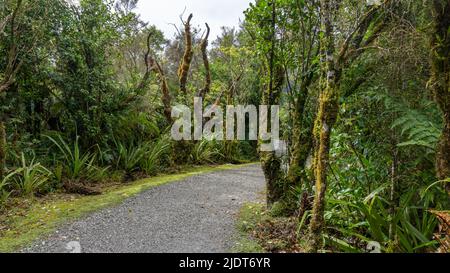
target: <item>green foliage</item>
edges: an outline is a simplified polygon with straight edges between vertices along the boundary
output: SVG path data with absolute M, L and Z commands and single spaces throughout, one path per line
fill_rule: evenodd
M 162 120 L 162 116 L 156 115 L 151 115 L 147 113 L 141 112 L 137 112 L 132 111 L 132 112 L 121 115 L 117 117 L 115 122 L 116 124 L 113 129 L 114 138 L 113 142 L 120 141 L 136 141 L 138 142 L 144 139 L 157 137 L 161 135 L 161 130 L 158 126 L 157 121 L 158 119 Z
M 401 128 L 401 134 L 405 136 L 407 140 L 398 144 L 400 147 L 409 146 L 419 146 L 427 148 L 428 151 L 434 154 L 436 146 L 441 134 L 442 128 L 437 124 L 424 115 L 418 111 L 412 110 L 408 110 L 399 118 L 392 124 L 392 128 Z
M 198 142 L 197 142 L 193 148 L 191 156 L 192 163 L 193 162 L 197 164 L 208 164 L 217 163 L 224 157 L 222 153 L 221 148 L 218 144 L 218 142 L 212 141 L 203 140 Z
M 33 195 L 33 194 L 42 190 L 45 185 L 50 182 L 52 175 L 50 171 L 39 163 L 36 163 L 34 157 L 31 161 L 27 162 L 23 153 L 22 152 L 21 159 L 22 166 L 13 172 L 16 186 L 23 195 L 28 196 Z
M 64 175 L 69 179 L 85 179 L 89 181 L 94 181 L 103 176 L 107 168 L 101 169 L 94 165 L 96 158 L 96 154 L 88 152 L 82 152 L 79 144 L 78 137 L 75 138 L 75 142 L 71 145 L 64 140 L 61 135 L 57 135 L 56 138 L 49 136 L 46 137 L 58 148 L 61 158 L 61 162 L 64 167 Z M 57 177 L 61 177 L 60 171 L 57 167 L 55 175 Z
M 243 205 L 239 212 L 238 219 L 236 226 L 239 232 L 239 236 L 235 246 L 233 248 L 233 252 L 242 253 L 263 253 L 264 249 L 251 235 L 252 231 L 256 228 L 256 226 L 268 218 L 265 212 L 263 204 L 253 203 L 248 203 Z
M 399 205 L 393 209 L 393 204 L 384 198 L 389 188 L 386 183 L 367 195 L 356 189 L 341 187 L 337 190 L 333 188 L 328 198 L 325 216 L 329 224 L 328 239 L 330 244 L 338 247 L 343 251 L 364 251 L 367 244 L 372 241 L 380 242 L 383 251 L 392 252 L 419 252 L 428 251 L 436 248 L 437 242 L 432 239 L 437 226 L 437 219 L 427 210 L 431 207 L 437 207 L 441 209 L 448 205 L 445 200 L 447 194 L 436 185 L 432 186 L 432 190 L 428 187 L 416 185 L 403 192 L 399 201 Z M 340 240 L 335 240 L 338 233 Z M 392 233 L 394 237 L 390 237 L 390 228 Z
M 178 51 L 183 50 L 178 43 L 173 50 L 165 48 L 167 41 L 161 31 L 141 20 L 135 10 L 137 1 L 118 1 L 84 0 L 77 4 L 60 0 L 41 0 L 37 1 L 24 1 L 15 23 L 20 31 L 12 40 L 11 28 L 5 27 L 0 39 L 0 77 L 8 68 L 8 54 L 15 45 L 20 49 L 17 62 L 22 64 L 17 72 L 14 90 L 7 95 L 0 106 L 2 117 L 6 116 L 8 152 L 8 166 L 20 166 L 20 153 L 36 156 L 34 162 L 40 162 L 53 172 L 55 189 L 61 187 L 67 179 L 85 182 L 100 180 L 105 177 L 107 168 L 124 171 L 128 174 L 139 171 L 151 174 L 159 172 L 171 161 L 174 154 L 168 152 L 172 148 L 164 135 L 168 125 L 162 114 L 162 106 L 158 81 L 153 73 L 143 78 L 146 68 L 142 55 L 147 49 L 147 38 L 150 33 L 149 53 L 161 62 L 161 66 L 168 65 L 168 70 L 176 70 L 179 60 Z M 243 84 L 254 90 L 255 72 L 253 65 L 245 60 L 254 54 L 242 41 L 250 38 L 241 32 L 233 30 L 223 34 L 223 43 L 217 43 L 211 51 L 212 69 L 216 76 L 212 93 L 204 100 L 212 101 L 232 85 L 237 94 Z M 193 160 L 197 163 L 208 163 L 222 161 L 221 144 L 198 144 Z M 189 83 L 190 87 L 203 85 L 204 70 L 194 64 L 191 70 L 193 84 Z M 1 18 L 7 18 L 16 5 L 17 1 L 8 1 L 0 10 Z M 257 97 L 257 92 L 240 92 L 236 100 Z M 178 86 L 178 79 L 168 76 L 168 83 L 171 88 Z M 248 72 L 241 76 L 240 82 L 234 82 L 241 70 Z M 231 65 L 237 61 L 246 65 L 237 67 Z M 200 30 L 193 30 L 197 36 Z M 42 138 L 48 133 L 52 136 Z
M 5 177 L 4 176 L 0 182 L 0 210 L 6 204 L 11 194 L 11 191 L 9 191 L 9 186 L 11 185 L 13 176 L 16 175 L 17 171 L 15 171 L 8 173 Z
M 140 168 L 140 163 L 146 155 L 148 151 L 149 143 L 127 144 L 129 145 L 115 141 L 115 153 L 116 151 L 115 160 L 115 165 L 116 169 L 124 170 L 128 174 L 132 173 Z
M 149 145 L 147 153 L 141 161 L 140 165 L 143 171 L 150 175 L 156 174 L 159 170 L 160 172 L 164 166 L 164 159 L 169 156 L 171 146 L 169 138 L 164 135 L 159 139 L 158 139 L 153 143 Z
M 179 93 L 178 65 L 183 54 L 184 33 L 180 33 L 171 41 L 167 41 L 161 31 L 140 19 L 135 10 L 138 1 L 82 0 L 76 4 L 62 0 L 24 0 L 13 23 L 10 18 L 18 0 L 6 0 L 0 6 L 0 88 L 12 73 L 11 81 L 1 94 L 0 117 L 6 128 L 6 172 L 0 183 L 0 208 L 11 198 L 44 194 L 77 181 L 82 186 L 108 179 L 132 179 L 134 174 L 156 175 L 175 163 L 212 164 L 223 162 L 238 162 L 257 159 L 257 143 L 253 141 L 198 141 L 173 143 L 166 134 L 170 122 L 164 118 L 160 86 L 161 77 L 142 59 L 147 50 L 165 74 L 173 105 L 182 101 L 184 95 Z M 442 113 L 426 91 L 430 68 L 427 59 L 430 51 L 428 39 L 423 30 L 429 28 L 429 13 L 422 4 L 411 1 L 397 1 L 385 26 L 388 31 L 376 34 L 376 43 L 350 50 L 339 65 L 345 67 L 340 76 L 340 114 L 331 134 L 325 215 L 327 226 L 324 240 L 331 251 L 364 252 L 369 241 L 378 241 L 386 252 L 419 252 L 434 251 L 438 245 L 431 237 L 437 227 L 436 219 L 428 209 L 448 210 L 448 196 L 443 190 L 448 180 L 436 182 L 435 167 L 436 147 L 442 131 Z M 274 217 L 298 211 L 300 204 L 309 210 L 315 189 L 309 161 L 299 163 L 292 159 L 295 137 L 300 134 L 308 136 L 317 112 L 317 99 L 322 88 L 321 64 L 324 59 L 320 49 L 323 36 L 319 1 L 257 0 L 244 12 L 245 20 L 239 29 L 224 27 L 218 38 L 210 43 L 208 51 L 212 80 L 210 92 L 204 96 L 204 104 L 260 104 L 269 86 L 273 87 L 274 67 L 282 68 L 284 83 L 280 86 L 281 136 L 288 144 L 289 154 L 282 158 L 278 173 L 287 173 L 289 164 L 302 180 L 296 185 L 287 184 L 284 178 L 276 178 L 285 200 L 273 205 L 271 213 Z M 375 33 L 377 24 L 371 22 L 367 33 L 352 31 L 359 18 L 369 8 L 364 1 L 351 0 L 332 6 L 335 43 L 346 41 L 345 33 L 355 33 L 349 41 L 352 47 Z M 187 100 L 191 99 L 204 84 L 205 71 L 198 48 L 194 46 L 193 59 L 189 75 Z M 308 210 L 300 220 L 299 228 L 305 231 L 312 212 Z M 255 227 L 257 220 L 251 219 L 239 224 L 246 232 Z M 193 43 L 198 44 L 202 31 L 193 27 Z M 259 205 L 248 207 L 244 214 L 263 211 Z M 315 151 L 309 147 L 301 154 L 312 155 Z M 359 55 L 356 61 L 347 62 L 354 55 Z
M 136 143 L 125 144 L 117 141 L 115 141 L 114 156 L 114 165 L 116 169 L 125 171 L 128 175 L 138 171 L 144 171 L 147 175 L 155 174 L 163 169 L 165 160 L 169 153 L 171 147 L 169 138 L 165 135 L 162 135 L 161 137 L 152 141 L 134 144 Z

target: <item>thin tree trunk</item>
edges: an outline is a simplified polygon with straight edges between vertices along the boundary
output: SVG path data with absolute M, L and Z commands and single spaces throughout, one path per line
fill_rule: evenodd
M 188 18 L 185 22 L 183 20 L 185 38 L 184 51 L 183 57 L 178 69 L 179 91 L 183 98 L 185 104 L 188 105 L 188 101 L 189 93 L 188 95 L 187 85 L 189 72 L 191 65 L 193 54 L 192 42 L 191 21 L 193 17 L 193 14 L 190 14 Z M 174 163 L 179 164 L 184 164 L 190 161 L 190 156 L 192 152 L 192 144 L 190 141 L 182 140 L 174 143 L 173 148 L 173 153 Z
M 283 175 L 281 167 L 282 162 L 280 157 L 278 157 L 274 151 L 269 152 L 261 152 L 260 155 L 262 166 L 266 181 L 267 187 L 267 206 L 270 208 L 273 204 L 281 199 L 283 195 Z M 278 105 L 282 87 L 284 80 L 284 70 L 280 67 L 276 67 L 274 73 L 274 81 L 272 87 L 268 89 L 264 96 L 263 104 L 270 105 Z M 268 114 L 269 118 L 271 115 L 269 112 Z
M 284 81 L 285 73 L 284 68 L 277 62 L 275 53 L 276 45 L 276 1 L 271 1 L 272 14 L 271 23 L 272 30 L 271 41 L 271 48 L 269 56 L 269 65 L 268 69 L 269 73 L 269 83 L 267 88 L 263 95 L 263 105 L 278 105 L 280 101 L 280 97 Z M 260 157 L 267 187 L 267 207 L 270 208 L 273 204 L 281 199 L 282 195 L 283 181 L 282 182 L 283 176 L 281 168 L 281 160 L 274 151 L 270 152 L 261 152 Z M 272 113 L 268 113 L 270 117 Z
M 293 148 L 291 153 L 287 178 L 287 184 L 284 190 L 284 199 L 291 202 L 286 203 L 288 209 L 289 209 L 288 213 L 298 213 L 298 217 L 303 217 L 303 214 L 310 208 L 311 204 L 310 200 L 312 199 L 309 192 L 302 187 L 304 183 L 308 183 L 305 168 L 306 162 L 313 146 L 312 133 L 313 126 L 312 126 L 311 122 L 306 122 L 303 111 L 304 105 L 303 108 L 296 107 L 293 117 L 294 121 L 293 126 L 292 142 Z M 291 187 L 304 189 L 303 190 L 300 203 L 300 207 L 297 207 L 297 198 L 300 196 L 294 196 L 294 199 L 288 194 L 292 192 L 288 189 Z
M 210 33 L 210 28 L 208 24 L 204 24 L 206 25 L 206 32 L 205 36 L 202 40 L 200 46 L 202 54 L 202 58 L 205 69 L 205 80 L 204 87 L 198 92 L 197 96 L 205 99 L 205 95 L 209 93 L 211 88 L 211 74 L 207 48 L 208 44 L 208 40 Z
M 315 196 L 313 208 L 313 214 L 310 225 L 309 252 L 316 252 L 321 246 L 322 236 L 322 231 L 325 225 L 323 216 L 324 212 L 326 187 L 327 187 L 327 172 L 329 165 L 329 156 L 331 132 L 336 120 L 338 112 L 338 101 L 339 79 L 340 71 L 336 66 L 334 56 L 335 48 L 333 28 L 331 20 L 332 8 L 330 1 L 321 0 L 322 24 L 322 28 L 323 34 L 321 39 L 322 51 L 324 61 L 322 64 L 322 72 L 321 93 L 319 99 L 319 109 L 315 121 L 313 134 L 315 147 L 314 162 L 315 190 Z
M 311 240 L 311 252 L 316 252 L 320 248 L 321 236 L 325 224 L 323 218 L 325 203 L 325 196 L 327 184 L 327 171 L 329 167 L 329 156 L 331 132 L 336 120 L 338 109 L 337 92 L 338 88 L 333 80 L 328 82 L 328 86 L 323 92 L 320 97 L 318 115 L 315 122 L 314 131 L 314 137 L 316 145 L 316 149 L 314 157 L 315 192 L 315 196 L 313 208 L 313 215 L 310 226 Z

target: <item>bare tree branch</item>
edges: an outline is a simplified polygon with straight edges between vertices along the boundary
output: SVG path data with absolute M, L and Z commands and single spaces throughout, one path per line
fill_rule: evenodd
M 190 23 L 193 16 L 194 15 L 190 14 L 186 22 L 182 21 L 184 25 L 185 31 L 185 48 L 183 58 L 178 70 L 178 75 L 180 87 L 180 90 L 186 97 L 187 93 L 187 89 L 186 87 L 188 75 L 192 59 L 193 54 L 192 45 L 192 36 Z
M 211 75 L 207 49 L 208 44 L 208 40 L 210 32 L 210 28 L 208 24 L 206 23 L 205 22 L 206 28 L 207 28 L 205 37 L 202 40 L 200 46 L 202 54 L 202 57 L 205 69 L 205 83 L 204 87 L 200 90 L 197 96 L 200 97 L 204 98 L 205 95 L 210 92 L 211 82 Z

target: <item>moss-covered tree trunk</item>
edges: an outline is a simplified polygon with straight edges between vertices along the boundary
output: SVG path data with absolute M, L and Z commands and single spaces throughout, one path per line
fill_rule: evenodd
M 315 195 L 313 207 L 313 214 L 310 225 L 311 245 L 311 252 L 316 252 L 320 246 L 322 232 L 324 225 L 324 218 L 323 218 L 325 202 L 325 196 L 327 184 L 327 172 L 329 165 L 329 156 L 331 132 L 336 120 L 338 109 L 338 86 L 333 79 L 327 79 L 327 86 L 322 92 L 320 96 L 318 116 L 316 118 L 313 135 L 315 144 L 314 163 L 315 189 Z
M 276 155 L 275 151 L 268 152 L 266 151 L 261 151 L 260 156 L 267 187 L 267 204 L 270 208 L 273 204 L 281 199 L 283 195 L 284 181 L 283 173 L 281 167 L 282 161 L 280 157 Z M 281 66 L 275 65 L 273 72 L 273 82 L 269 86 L 263 96 L 263 105 L 278 105 L 280 101 L 280 97 L 284 81 L 284 70 Z M 271 114 L 269 110 L 268 117 L 269 121 Z
M 6 139 L 6 134 L 5 125 L 3 121 L 0 121 L 0 181 L 4 176 L 4 174 L 6 166 L 6 155 L 7 149 L 6 144 L 7 146 Z
M 180 87 L 180 92 L 183 96 L 184 100 L 184 104 L 188 102 L 188 97 L 187 84 L 188 76 L 191 65 L 193 54 L 192 42 L 191 21 L 194 15 L 190 14 L 186 22 L 183 22 L 184 26 L 185 45 L 183 57 L 178 69 L 178 75 Z
M 320 0 L 321 25 L 321 33 L 320 37 L 321 51 L 321 89 L 319 99 L 319 108 L 315 120 L 313 132 L 314 140 L 314 158 L 315 196 L 313 208 L 313 214 L 310 225 L 309 236 L 309 247 L 308 251 L 315 252 L 321 247 L 322 235 L 322 231 L 325 225 L 324 220 L 325 196 L 327 184 L 327 173 L 329 166 L 329 156 L 331 132 L 338 116 L 340 80 L 343 69 L 367 50 L 387 26 L 390 18 L 385 11 L 396 1 L 386 0 L 380 5 L 370 5 L 367 12 L 361 16 L 355 28 L 343 42 L 337 55 L 334 35 L 336 35 L 333 24 L 332 19 L 339 8 L 338 1 L 324 0 Z
M 284 180 L 283 173 L 281 169 L 281 159 L 274 151 L 268 152 L 261 151 L 260 156 L 265 179 L 266 179 L 267 191 L 267 206 L 270 208 L 273 204 L 281 199 L 283 195 Z M 273 82 L 269 86 L 263 96 L 263 105 L 278 105 L 280 102 L 280 96 L 284 81 L 284 69 L 280 66 L 276 65 L 273 71 Z M 271 113 L 269 108 L 268 119 L 270 120 Z
M 304 188 L 303 186 L 307 179 L 306 170 L 306 162 L 310 154 L 313 145 L 312 136 L 312 122 L 306 120 L 305 111 L 307 92 L 305 92 L 297 99 L 293 116 L 292 148 L 287 177 L 287 181 L 284 192 L 285 198 L 288 202 L 286 205 L 289 210 L 289 213 L 294 213 L 298 211 L 298 216 L 302 217 L 305 211 L 309 209 L 310 205 L 310 193 L 305 190 L 302 194 L 300 209 L 298 206 L 297 200 L 298 196 L 292 196 L 288 193 L 291 193 L 290 188 Z
M 191 21 L 193 17 L 193 14 L 190 14 L 187 20 L 183 21 L 184 29 L 184 53 L 177 72 L 179 81 L 179 92 L 182 96 L 183 102 L 185 105 L 189 105 L 189 98 L 190 98 L 187 86 L 188 81 L 188 77 L 191 66 L 193 55 L 193 40 L 191 28 Z M 173 146 L 173 156 L 174 162 L 178 165 L 187 163 L 191 160 L 191 156 L 193 144 L 192 141 L 182 140 L 180 141 L 176 141 Z
M 338 100 L 339 80 L 341 72 L 337 66 L 334 59 L 335 47 L 333 28 L 331 20 L 332 8 L 332 3 L 327 0 L 321 0 L 322 29 L 323 35 L 321 35 L 322 55 L 322 59 L 321 90 L 319 98 L 319 109 L 315 120 L 313 133 L 315 149 L 314 157 L 315 195 L 313 210 L 313 214 L 310 225 L 309 252 L 316 252 L 321 246 L 321 236 L 324 225 L 324 216 L 325 196 L 327 184 L 327 171 L 329 164 L 329 156 L 331 132 L 336 120 L 338 112 Z
M 305 92 L 300 96 L 298 97 L 296 103 L 293 116 L 293 122 L 292 143 L 293 147 L 292 149 L 290 163 L 289 162 L 288 181 L 291 186 L 299 186 L 304 175 L 304 167 L 309 154 L 312 147 L 311 134 L 310 124 L 307 124 L 304 117 L 304 108 L 305 108 L 307 92 Z
M 430 87 L 434 95 L 435 99 L 443 113 L 444 128 L 437 148 L 436 165 L 438 178 L 443 180 L 450 177 L 450 0 L 432 0 L 432 13 L 434 24 L 433 32 L 431 36 L 431 52 L 432 76 L 430 80 Z M 450 185 L 448 182 L 446 188 L 450 193 Z
M 271 7 L 271 38 L 267 41 L 270 45 L 268 64 L 268 82 L 267 87 L 262 96 L 262 105 L 269 105 L 268 120 L 270 120 L 271 115 L 270 106 L 275 105 L 279 105 L 282 89 L 284 83 L 285 73 L 284 67 L 278 62 L 276 52 L 277 48 L 276 46 L 277 42 L 276 33 L 276 1 L 271 1 L 270 5 Z M 284 179 L 281 167 L 282 162 L 280 157 L 276 155 L 275 151 L 260 151 L 260 159 L 262 164 L 263 172 L 265 176 L 267 191 L 267 205 L 269 209 L 275 202 L 280 200 L 283 194 L 283 187 Z M 271 132 L 273 130 L 269 128 Z

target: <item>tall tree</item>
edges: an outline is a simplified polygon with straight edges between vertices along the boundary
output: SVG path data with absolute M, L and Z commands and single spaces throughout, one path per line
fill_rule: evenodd
M 300 218 L 308 207 L 309 193 L 305 190 L 310 187 L 304 183 L 309 183 L 306 174 L 306 163 L 312 148 L 312 133 L 314 114 L 311 110 L 315 107 L 308 107 L 308 102 L 310 102 L 315 95 L 312 90 L 316 80 L 318 72 L 319 56 L 318 30 L 317 26 L 319 25 L 318 2 L 314 1 L 294 1 L 285 6 L 287 17 L 283 19 L 284 32 L 284 56 L 288 90 L 288 99 L 290 103 L 291 121 L 291 129 L 290 142 L 291 142 L 289 166 L 287 176 L 288 184 L 287 182 L 284 191 L 285 198 L 288 202 L 287 206 L 296 210 L 298 196 L 290 197 L 291 188 L 299 188 L 303 190 L 299 212 Z
M 439 179 L 443 180 L 450 177 L 450 0 L 434 0 L 429 2 L 432 8 L 433 30 L 431 34 L 431 55 L 432 74 L 429 82 L 429 86 L 432 91 L 436 101 L 443 113 L 443 118 L 444 126 L 437 150 L 436 161 L 437 175 Z M 447 191 L 450 191 L 450 183 L 447 183 Z
M 0 21 L 0 53 L 4 53 L 0 60 L 0 96 L 3 102 L 6 97 L 6 93 L 11 91 L 12 87 L 16 84 L 17 77 L 26 59 L 26 57 L 35 47 L 36 43 L 41 37 L 43 31 L 43 27 L 36 30 L 32 31 L 33 24 L 41 25 L 43 17 L 47 12 L 46 8 L 39 7 L 39 5 L 49 5 L 44 0 L 44 3 L 36 1 L 35 3 L 21 0 L 6 2 L 0 12 L 6 12 L 5 16 Z M 6 161 L 7 150 L 6 127 L 7 114 L 2 110 L 0 117 L 0 178 L 3 177 Z
M 261 14 L 257 14 L 259 20 L 259 24 L 264 25 L 270 21 L 268 28 L 262 30 L 263 43 L 267 44 L 263 50 L 266 58 L 264 67 L 267 74 L 266 86 L 262 98 L 262 104 L 267 105 L 279 105 L 285 78 L 284 68 L 279 58 L 279 41 L 277 37 L 277 0 L 269 1 L 258 1 L 257 4 L 261 10 Z M 281 158 L 273 151 L 261 151 L 260 155 L 267 186 L 267 202 L 269 208 L 276 202 L 279 201 L 282 196 L 283 174 L 281 168 Z
M 339 1 L 335 1 L 321 0 L 320 4 L 321 18 L 321 58 L 322 62 L 321 67 L 321 88 L 319 100 L 319 105 L 314 126 L 314 146 L 315 144 L 314 159 L 315 195 L 313 209 L 313 213 L 310 225 L 310 247 L 309 251 L 316 252 L 321 246 L 322 236 L 322 232 L 325 225 L 324 220 L 325 196 L 327 185 L 327 177 L 329 165 L 329 153 L 331 141 L 331 133 L 334 125 L 337 119 L 339 106 L 339 89 L 343 71 L 350 63 L 361 55 L 372 44 L 387 25 L 388 17 L 383 12 L 392 1 L 386 0 L 381 4 L 367 5 L 367 10 L 357 21 L 356 27 L 352 29 L 339 47 L 337 47 L 337 41 L 334 22 L 333 21 L 340 10 Z

